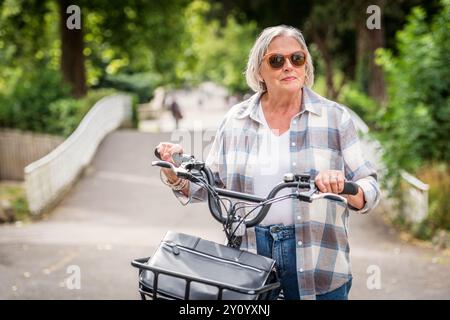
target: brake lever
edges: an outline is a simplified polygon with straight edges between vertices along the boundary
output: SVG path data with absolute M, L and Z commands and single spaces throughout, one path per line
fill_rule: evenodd
M 152 161 L 152 166 L 157 166 L 170 169 L 179 177 L 185 179 L 187 179 L 194 182 L 199 182 L 200 180 L 196 177 L 193 174 L 183 167 L 177 167 L 173 164 L 169 162 L 165 161 Z
M 316 191 L 315 189 L 311 189 L 311 190 L 304 192 L 298 192 L 298 189 L 297 192 L 297 199 L 299 199 L 301 201 L 305 201 L 311 203 L 313 199 L 312 198 L 314 194 Z
M 328 199 L 342 202 L 347 205 L 347 198 L 344 197 L 340 195 L 333 193 L 319 193 L 319 191 L 315 185 L 314 181 L 310 180 L 310 191 L 300 192 L 297 191 L 297 198 L 302 201 L 305 201 L 310 203 L 315 200 L 322 199 Z
M 347 198 L 344 197 L 337 194 L 331 193 L 317 193 L 311 196 L 311 200 L 313 200 L 324 199 L 322 198 L 333 200 L 342 202 L 347 205 Z

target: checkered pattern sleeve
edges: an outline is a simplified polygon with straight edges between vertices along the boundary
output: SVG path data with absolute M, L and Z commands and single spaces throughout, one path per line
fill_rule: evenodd
M 363 208 L 359 210 L 354 210 L 358 213 L 367 213 L 376 206 L 380 198 L 380 191 L 377 180 L 377 175 L 375 170 L 371 163 L 364 158 L 356 128 L 348 111 L 344 111 L 342 116 L 339 128 L 340 141 L 344 164 L 346 179 L 357 183 L 361 188 L 364 194 L 365 204 Z

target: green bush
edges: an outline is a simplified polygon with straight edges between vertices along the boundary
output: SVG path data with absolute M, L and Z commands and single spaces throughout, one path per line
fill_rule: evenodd
M 443 0 L 441 11 L 432 20 L 430 24 L 426 22 L 425 10 L 418 8 L 414 8 L 404 29 L 396 33 L 398 54 L 396 57 L 389 50 L 380 50 L 377 54 L 377 60 L 386 72 L 386 78 L 389 90 L 389 101 L 384 113 L 380 119 L 382 130 L 380 137 L 385 146 L 387 163 L 394 174 L 400 167 L 412 172 L 428 161 L 450 162 L 450 101 L 449 97 L 450 77 L 450 32 L 448 21 L 450 14 L 450 0 Z
M 45 133 L 47 132 L 47 120 L 51 112 L 49 107 L 52 102 L 61 99 L 69 97 L 69 88 L 61 85 L 61 78 L 58 72 L 41 67 L 39 67 L 32 71 L 25 73 L 18 79 L 16 83 L 11 83 L 10 92 L 0 92 L 0 126 Z
M 47 133 L 58 135 L 67 136 L 71 134 L 78 124 L 80 120 L 80 114 L 81 104 L 78 100 L 71 98 L 67 98 L 54 101 L 49 106 L 50 113 L 46 120 L 47 124 Z
M 215 12 L 223 10 L 221 4 L 217 3 L 214 4 L 203 0 L 197 0 L 189 3 L 184 14 L 186 29 L 181 42 L 184 49 L 176 63 L 176 74 L 178 81 L 184 84 L 196 85 L 204 81 L 212 81 L 224 86 L 232 93 L 245 93 L 249 90 L 243 74 L 245 70 L 249 52 L 257 34 L 257 26 L 255 22 L 239 23 L 235 12 L 231 12 L 223 23 L 213 17 Z
M 0 200 L 9 202 L 12 208 L 13 212 L 13 221 L 25 221 L 29 219 L 30 215 L 28 204 L 26 197 L 23 183 L 15 182 L 0 182 Z
M 50 113 L 49 117 L 47 119 L 47 133 L 65 136 L 66 137 L 70 135 L 77 127 L 87 113 L 95 104 L 98 101 L 105 96 L 113 94 L 117 91 L 113 89 L 102 89 L 100 90 L 92 90 L 84 97 L 80 99 L 68 98 L 57 100 L 53 102 L 49 105 Z
M 364 93 L 358 90 L 354 84 L 351 83 L 344 86 L 339 96 L 338 101 L 344 105 L 347 106 L 360 116 L 363 121 L 373 130 L 379 130 L 378 121 L 381 110 L 380 106 L 371 98 Z
M 429 198 L 429 208 L 427 218 L 419 225 L 414 227 L 415 235 L 421 238 L 429 239 L 440 229 L 450 230 L 450 165 L 445 163 L 432 163 L 421 168 L 417 173 L 418 177 L 423 181 L 429 185 L 429 190 L 428 194 Z
M 392 195 L 399 197 L 400 184 L 399 170 L 404 169 L 416 175 L 420 179 L 429 184 L 429 208 L 427 218 L 420 224 L 409 226 L 416 236 L 425 239 L 430 239 L 440 229 L 450 230 L 450 172 L 448 163 L 450 162 L 450 101 L 449 97 L 450 79 L 450 30 L 448 17 L 450 16 L 450 0 L 441 0 L 441 10 L 428 21 L 424 10 L 419 7 L 413 9 L 403 30 L 399 31 L 396 36 L 398 54 L 394 56 L 390 50 L 377 50 L 377 61 L 385 70 L 389 96 L 389 100 L 379 120 L 380 130 L 378 137 L 384 147 L 384 158 L 388 171 L 386 175 L 392 178 L 390 191 Z
M 131 122 L 132 128 L 137 129 L 139 125 L 139 116 L 138 109 L 139 99 L 137 95 L 133 93 L 132 98 L 132 109 Z
M 18 77 L 16 82 L 11 84 L 8 92 L 0 92 L 0 126 L 27 131 L 67 136 L 73 132 L 85 115 L 94 104 L 104 96 L 117 92 L 113 89 L 90 90 L 84 98 L 78 100 L 70 97 L 68 87 L 61 84 L 61 78 L 59 72 L 42 67 L 37 67 L 35 70 Z
M 153 97 L 153 93 L 156 88 L 161 85 L 162 81 L 162 77 L 158 74 L 154 73 L 137 73 L 135 74 L 127 74 L 107 75 L 101 82 L 99 86 L 101 88 L 114 88 L 118 90 L 136 94 L 139 100 L 139 103 L 144 103 L 150 101 Z

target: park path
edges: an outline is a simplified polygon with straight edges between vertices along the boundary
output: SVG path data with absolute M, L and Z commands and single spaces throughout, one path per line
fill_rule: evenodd
M 160 141 L 167 141 L 174 137 L 167 133 L 142 132 L 127 130 L 119 130 L 108 135 L 101 145 L 94 159 L 84 175 L 54 210 L 40 221 L 31 223 L 0 226 L 0 299 L 135 299 L 139 297 L 137 291 L 137 270 L 129 266 L 132 258 L 150 256 L 167 230 L 179 231 L 200 236 L 215 241 L 222 241 L 221 227 L 210 217 L 206 204 L 195 204 L 185 207 L 181 206 L 168 189 L 162 186 L 157 169 L 151 167 L 154 146 Z M 350 243 L 354 280 L 350 299 L 450 299 L 450 257 L 443 252 L 402 241 L 398 233 L 384 224 L 377 210 L 365 215 L 350 215 Z M 75 270 L 80 270 L 81 280 L 79 289 L 68 288 L 66 280 Z M 379 274 L 381 287 L 369 290 L 367 281 L 374 271 Z M 211 137 L 211 132 L 205 136 Z

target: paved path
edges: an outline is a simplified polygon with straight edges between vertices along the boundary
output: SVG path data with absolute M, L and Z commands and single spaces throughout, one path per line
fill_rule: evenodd
M 137 270 L 129 265 L 133 258 L 150 255 L 166 231 L 170 229 L 198 235 L 216 241 L 222 241 L 220 226 L 210 217 L 205 203 L 182 207 L 160 183 L 157 169 L 151 168 L 152 150 L 158 141 L 170 139 L 168 134 L 141 133 L 132 131 L 118 131 L 109 135 L 101 145 L 92 164 L 84 176 L 50 215 L 40 222 L 21 225 L 0 225 L 0 299 L 137 299 Z M 402 242 L 395 233 L 383 224 L 376 212 L 363 216 L 352 216 L 350 222 L 351 247 L 354 275 L 354 283 L 350 298 L 355 299 L 450 299 L 450 268 L 449 257 L 432 250 L 418 247 Z M 369 266 L 375 266 L 381 271 L 381 289 L 368 290 L 366 285 Z M 78 268 L 81 273 L 81 289 L 69 289 L 65 280 Z

